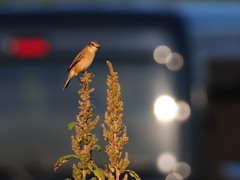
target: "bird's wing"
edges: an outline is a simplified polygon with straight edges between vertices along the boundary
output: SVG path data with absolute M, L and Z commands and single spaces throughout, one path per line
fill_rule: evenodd
M 85 53 L 85 49 L 83 49 L 75 58 L 74 60 L 69 67 L 67 71 L 70 71 L 77 63 L 83 59 Z

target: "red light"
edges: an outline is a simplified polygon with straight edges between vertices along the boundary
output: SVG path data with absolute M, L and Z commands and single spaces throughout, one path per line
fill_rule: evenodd
M 10 44 L 10 54 L 18 58 L 42 58 L 48 55 L 50 51 L 50 46 L 49 42 L 45 39 L 36 37 L 37 38 L 17 38 L 12 40 Z

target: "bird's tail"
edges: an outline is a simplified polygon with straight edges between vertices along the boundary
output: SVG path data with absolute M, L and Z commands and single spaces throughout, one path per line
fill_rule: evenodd
M 63 90 L 68 87 L 69 84 L 71 80 L 74 76 L 74 72 L 72 71 L 71 73 L 70 71 L 66 82 L 63 88 Z
M 71 80 L 71 78 L 68 78 L 63 88 L 63 90 L 68 87 L 69 84 Z

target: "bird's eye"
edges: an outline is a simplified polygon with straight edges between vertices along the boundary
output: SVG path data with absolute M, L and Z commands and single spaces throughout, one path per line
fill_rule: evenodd
M 95 46 L 93 45 L 95 44 L 91 43 L 92 46 Z

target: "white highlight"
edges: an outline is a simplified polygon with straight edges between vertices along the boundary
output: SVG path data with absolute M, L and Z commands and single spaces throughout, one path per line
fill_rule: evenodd
M 183 180 L 182 176 L 179 174 L 174 172 L 169 174 L 168 174 L 166 178 L 164 179 L 167 180 Z
M 174 120 L 176 118 L 178 110 L 178 107 L 174 99 L 170 96 L 166 95 L 162 95 L 157 98 L 154 104 L 154 113 L 157 118 L 160 122 L 168 122 Z
M 157 166 L 160 171 L 165 174 L 166 174 L 172 171 L 177 161 L 176 157 L 171 153 L 170 152 L 166 152 L 161 154 L 160 155 L 157 159 Z
M 190 117 L 191 111 L 190 107 L 188 103 L 184 101 L 178 101 L 177 103 L 178 109 L 177 118 L 176 118 L 177 120 L 183 122 L 181 121 L 185 121 Z
M 168 46 L 164 45 L 160 45 L 155 48 L 153 52 L 153 59 L 158 63 L 164 65 L 166 65 L 167 68 L 172 71 L 176 71 L 180 70 L 183 66 L 184 64 L 184 60 L 181 54 L 174 52 L 172 52 L 172 51 Z
M 180 162 L 176 164 L 173 170 L 174 172 L 179 174 L 184 179 L 188 178 L 191 172 L 191 168 L 190 165 L 184 162 Z
M 159 46 L 154 50 L 153 55 L 155 61 L 160 64 L 165 64 L 171 59 L 171 55 L 172 53 L 170 48 L 166 46 L 162 45 L 160 46 Z
M 184 63 L 183 58 L 179 53 L 177 53 L 173 52 L 172 54 L 171 52 L 171 57 L 169 61 L 167 61 L 166 65 L 169 70 L 176 71 L 180 70 L 183 66 Z

